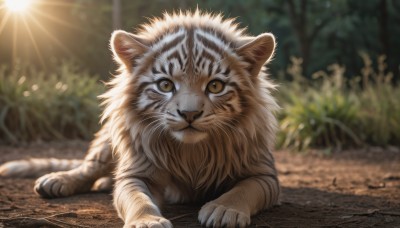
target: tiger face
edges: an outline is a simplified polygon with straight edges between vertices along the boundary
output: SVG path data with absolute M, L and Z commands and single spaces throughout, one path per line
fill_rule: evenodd
M 173 33 L 169 33 L 152 45 L 144 55 L 154 59 L 145 72 L 141 74 L 137 91 L 138 101 L 137 110 L 142 113 L 144 119 L 151 120 L 150 124 L 162 131 L 170 134 L 179 141 L 185 143 L 196 143 L 204 140 L 211 135 L 223 134 L 233 127 L 237 117 L 240 115 L 245 98 L 240 96 L 240 90 L 248 81 L 241 73 L 234 70 L 231 64 L 236 64 L 240 60 L 232 45 L 224 41 L 215 34 L 199 29 L 193 31 L 182 28 Z

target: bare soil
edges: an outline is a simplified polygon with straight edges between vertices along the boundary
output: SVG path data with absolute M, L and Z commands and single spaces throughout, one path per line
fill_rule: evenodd
M 251 227 L 400 227 L 400 150 L 395 148 L 382 149 L 378 148 L 368 148 L 361 150 L 352 150 L 339 152 L 329 155 L 313 152 L 299 154 L 282 151 L 275 152 L 276 163 L 279 171 L 282 188 L 282 203 L 253 217 Z M 60 199 L 43 199 L 34 194 L 33 189 L 34 179 L 12 179 L 2 178 L 0 182 L 0 227 L 122 227 L 122 223 L 113 207 L 111 194 L 103 193 L 88 193 Z M 0 146 L 0 163 L 11 160 L 33 157 L 47 157 L 72 158 L 83 157 L 89 143 L 73 141 L 61 143 L 39 143 L 15 147 L 7 146 Z M 197 220 L 198 205 L 168 205 L 163 210 L 164 216 L 171 220 L 175 227 L 201 227 Z

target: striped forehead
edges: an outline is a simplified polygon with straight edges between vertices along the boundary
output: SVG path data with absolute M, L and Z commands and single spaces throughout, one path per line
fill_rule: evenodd
M 222 38 L 222 36 L 212 31 L 207 31 L 200 28 L 190 29 L 182 28 L 172 33 L 167 34 L 150 47 L 155 54 L 153 71 L 160 72 L 171 76 L 184 74 L 187 75 L 205 75 L 210 76 L 227 67 L 222 66 L 224 57 L 227 54 L 231 53 L 231 44 Z

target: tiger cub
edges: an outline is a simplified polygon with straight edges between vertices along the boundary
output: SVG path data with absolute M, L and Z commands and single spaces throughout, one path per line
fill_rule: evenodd
M 176 203 L 205 202 L 198 214 L 199 222 L 206 226 L 244 227 L 250 224 L 251 216 L 277 203 L 280 189 L 272 153 L 277 122 L 273 114 L 279 108 L 271 94 L 275 87 L 267 78 L 264 67 L 274 53 L 275 41 L 273 34 L 264 33 L 254 37 L 245 34 L 232 19 L 224 20 L 221 15 L 214 15 L 198 11 L 192 12 L 167 14 L 142 26 L 137 34 L 116 30 L 112 35 L 110 44 L 115 60 L 120 65 L 119 73 L 108 84 L 110 88 L 102 97 L 105 108 L 102 117 L 103 125 L 93 141 L 85 159 L 68 167 L 65 161 L 36 159 L 31 161 L 17 161 L 4 164 L 0 169 L 3 176 L 24 175 L 44 169 L 58 170 L 73 169 L 46 174 L 37 180 L 34 190 L 43 197 L 63 197 L 90 190 L 94 184 L 109 186 L 110 181 L 97 184 L 96 180 L 114 174 L 114 204 L 126 227 L 172 227 L 172 223 L 162 216 L 160 206 L 163 202 L 171 204 Z

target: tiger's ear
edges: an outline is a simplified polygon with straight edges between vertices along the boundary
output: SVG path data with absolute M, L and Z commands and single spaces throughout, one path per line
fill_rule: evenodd
M 144 54 L 149 48 L 144 44 L 144 41 L 137 36 L 131 33 L 126 32 L 121 30 L 118 30 L 113 32 L 111 39 L 110 44 L 115 60 L 119 63 L 125 65 L 128 70 L 131 70 L 135 63 L 135 59 Z
M 240 45 L 236 52 L 250 65 L 247 68 L 251 75 L 257 76 L 264 64 L 270 60 L 273 55 L 275 48 L 275 40 L 274 36 L 270 33 L 264 33 L 256 37 L 247 37 L 242 40 L 239 45 Z

